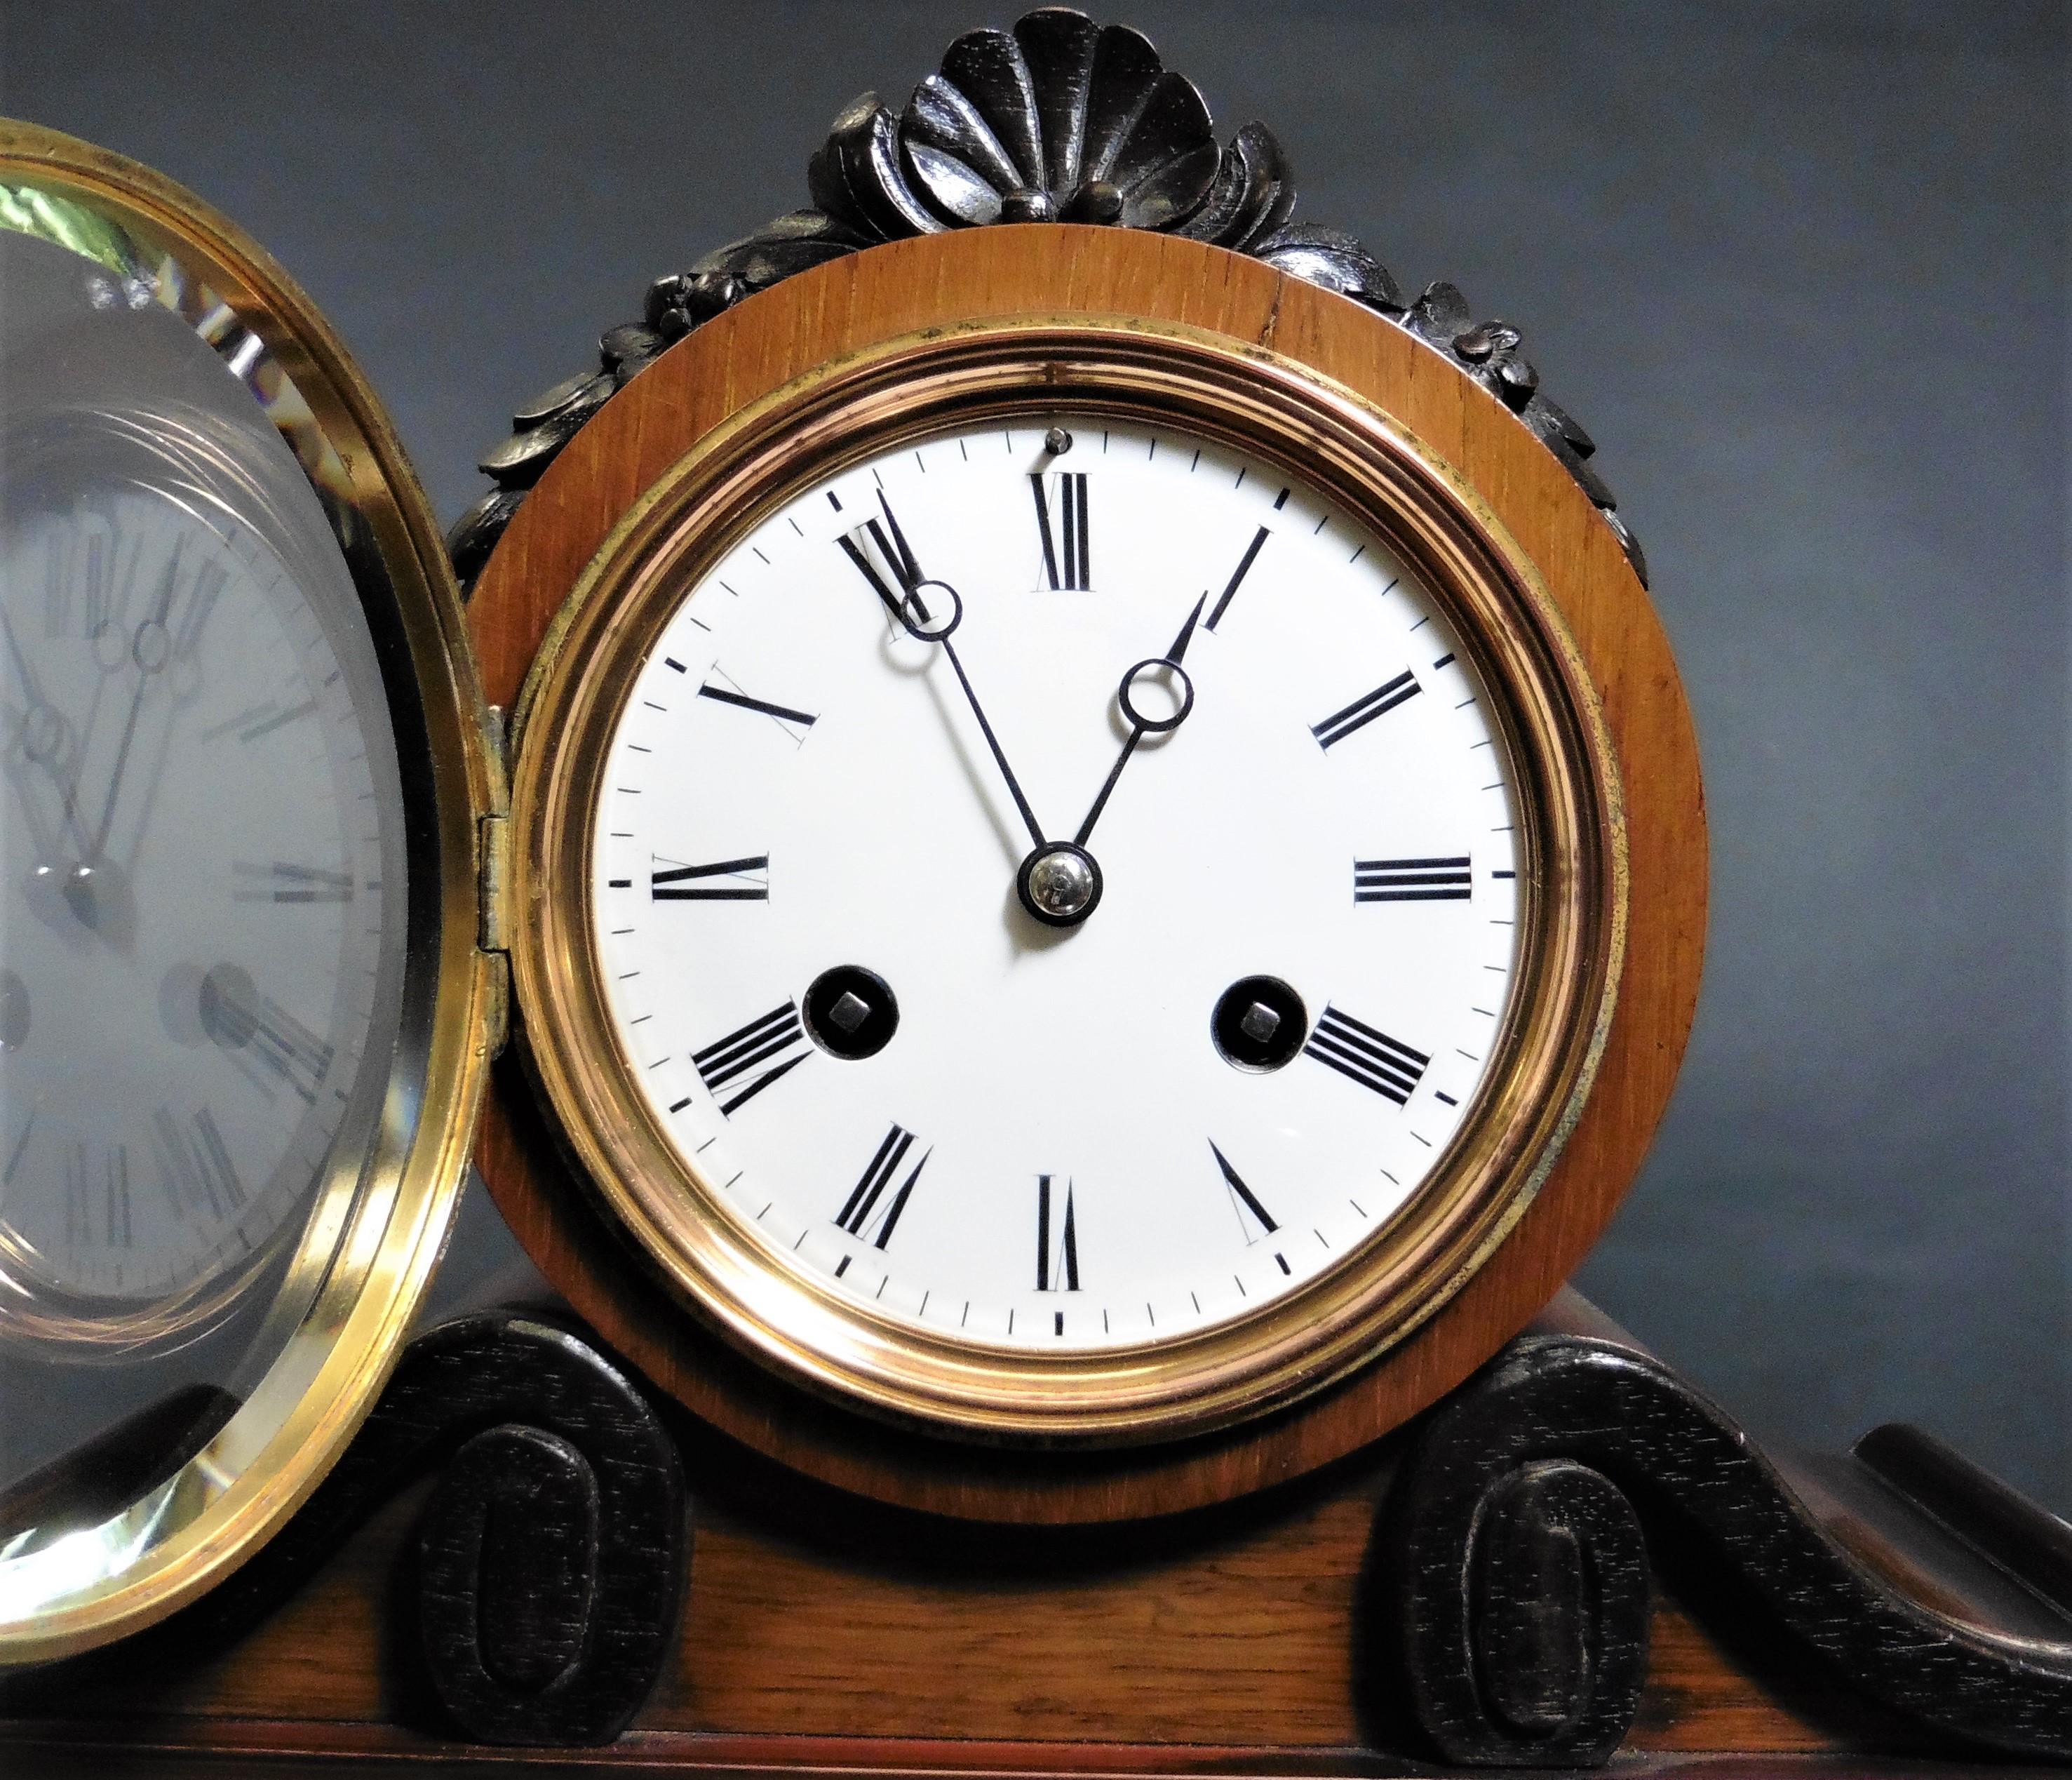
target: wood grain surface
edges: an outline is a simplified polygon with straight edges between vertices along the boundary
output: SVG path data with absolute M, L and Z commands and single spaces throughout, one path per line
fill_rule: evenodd
M 479 582 L 471 611 L 488 698 L 509 707 L 554 612 L 617 518 L 696 439 L 746 404 L 842 353 L 948 321 L 1028 314 L 1137 315 L 1183 323 L 1272 349 L 1346 385 L 1395 417 L 1468 480 L 1541 571 L 1598 689 L 1624 780 L 1631 868 L 1628 950 L 1618 1009 L 1592 1098 L 1546 1186 L 1498 1253 L 1438 1315 L 1363 1372 L 1277 1415 L 1181 1446 L 1039 1458 L 912 1436 L 807 1399 L 722 1347 L 617 1242 L 562 1167 L 520 1067 L 507 1058 L 493 1089 L 477 1158 L 497 1203 L 543 1271 L 615 1345 L 707 1422 L 796 1469 L 865 1495 L 958 1517 L 1009 1522 L 1087 1522 L 1170 1512 L 1261 1489 L 1338 1458 L 1426 1407 L 1494 1351 L 1552 1296 L 1612 1213 L 1651 1139 L 1679 1065 L 1697 991 L 1705 913 L 1705 824 L 1695 743 L 1674 664 L 1656 619 L 1611 532 L 1572 480 L 1513 416 L 1435 352 L 1359 305 L 1225 250 L 1143 232 L 1050 225 L 955 232 L 874 248 L 790 278 L 704 325 L 657 361 L 585 427 L 524 501 Z
M 1358 1676 L 1346 1627 L 1387 1465 L 1366 1464 L 1298 1489 L 1266 1525 L 1236 1531 L 1207 1522 L 1184 1539 L 1153 1539 L 1132 1563 L 1104 1548 L 1050 1565 L 1030 1560 L 1021 1532 L 987 1530 L 999 1547 L 990 1568 L 968 1547 L 932 1554 L 897 1539 L 861 1551 L 853 1527 L 777 1531 L 753 1503 L 702 1508 L 680 1642 L 632 1733 L 605 1749 L 539 1752 L 561 1764 L 703 1763 L 1052 1771 L 1394 1772 L 1415 1744 L 1387 1699 Z M 384 1601 L 410 1550 L 425 1490 L 400 1496 L 366 1525 L 298 1596 L 249 1638 L 183 1673 L 150 1678 L 113 1665 L 43 1690 L 17 1683 L 0 1716 L 0 1773 L 31 1739 L 125 1749 L 265 1749 L 460 1755 L 465 1749 L 417 1727 L 384 1635 Z M 1674 1594 L 1663 1593 L 1651 1614 L 1651 1674 L 1626 1749 L 1632 1753 L 1739 1750 L 1809 1753 L 1846 1749 L 1815 1687 L 1793 1688 L 1789 1673 L 1758 1677 L 1720 1646 Z
M 698 1486 L 683 1621 L 625 1736 L 599 1749 L 504 1751 L 516 1764 L 796 1772 L 1354 1774 L 1434 1772 L 1433 1743 L 1466 1757 L 1430 1709 L 1440 1669 L 1474 1674 L 1508 1730 L 1474 1756 L 1513 1771 L 1560 1754 L 1616 1755 L 1616 1772 L 1709 1770 L 1723 1754 L 1897 1774 L 1935 1757 L 1974 1772 L 1983 1746 L 2029 1753 L 2068 1747 L 2065 1527 L 1917 1432 L 1888 1428 L 1844 1457 L 1776 1470 L 1712 1406 L 1567 1293 L 1552 1310 L 1418 1425 L 1292 1483 L 1217 1506 L 1131 1526 L 1005 1527 L 932 1518 L 818 1485 L 684 1419 L 682 1462 Z M 168 1623 L 122 1646 L 0 1681 L 0 1770 L 127 1771 L 178 1753 L 362 1763 L 489 1759 L 427 1683 L 421 1601 L 428 1494 L 452 1490 L 454 1470 L 389 1499 L 325 1560 L 321 1524 L 290 1527 L 316 1565 L 268 1617 Z M 1564 1596 L 1561 1574 L 1603 1576 L 1605 1532 L 1545 1494 L 1545 1538 L 1487 1540 L 1504 1492 L 1586 1463 L 1645 1520 L 1648 1553 L 1632 1620 L 1599 1586 Z M 442 1390 L 430 1373 L 371 1425 L 441 1452 L 473 1428 L 482 1390 L 467 1344 L 511 1337 L 461 1324 L 419 1345 L 456 1362 Z M 1637 1712 L 1601 1746 L 1581 1712 L 1515 1714 L 1547 1700 L 1544 1655 L 1579 1640 L 1585 1691 L 1623 1665 L 1606 1638 L 1643 1654 Z M 1444 1625 L 1445 1591 L 1466 1585 L 1482 1597 L 1466 1637 L 1408 1663 L 1391 1625 Z M 1464 1487 L 1468 1549 L 1420 1580 L 1412 1557 Z M 1538 1631 L 1494 1647 L 1523 1660 L 1490 1674 L 1490 1627 L 1523 1606 Z M 1503 1607 L 1491 1560 L 1552 1586 Z M 505 1435 L 526 1424 L 524 1391 L 487 1406 Z M 580 1435 L 568 1403 L 548 1392 L 540 1411 Z M 505 1594 L 521 1580 L 508 1565 L 483 1584 Z M 374 1453 L 367 1469 L 392 1477 L 396 1454 Z M 606 1399 L 624 1388 L 605 1360 Z

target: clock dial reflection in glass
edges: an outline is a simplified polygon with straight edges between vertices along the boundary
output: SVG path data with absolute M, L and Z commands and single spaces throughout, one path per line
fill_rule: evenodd
M 67 1497 L 30 1484 L 64 1474 L 84 1448 L 141 1488 L 205 1440 L 278 1359 L 325 1271 L 378 1123 L 397 1037 L 406 884 L 396 747 L 371 635 L 331 519 L 257 393 L 265 356 L 167 262 L 149 277 L 0 229 L 0 270 L 9 297 L 0 347 L 0 1532 L 32 1555 L 50 1527 L 14 1523 Z M 167 1434 L 166 1405 L 198 1406 L 186 1440 Z M 137 1452 L 102 1451 L 110 1428 L 147 1431 Z M 214 345 L 175 305 L 209 311 Z M 9 1571 L 10 1600 L 42 1585 Z
M 384 888 L 364 719 L 310 597 L 257 529 L 192 490 L 111 480 L 57 507 L 23 514 L 2 542 L 0 749 L 10 810 L 0 849 L 10 1002 L 0 1090 L 11 1124 L 0 1136 L 0 1251 L 29 1292 L 136 1305 L 181 1293 L 264 1252 L 302 1203 L 339 1129 L 369 1033 Z
M 902 443 L 812 487 L 772 513 L 677 600 L 623 701 L 606 748 L 590 843 L 591 923 L 616 1037 L 657 1127 L 727 1217 L 772 1258 L 876 1313 L 956 1341 L 1058 1353 L 1160 1341 L 1259 1311 L 1334 1267 L 1384 1226 L 1433 1174 L 1483 1089 L 1517 970 L 1523 851 L 1514 768 L 1473 657 L 1411 564 L 1299 477 L 1184 431 L 1075 413 L 1034 413 Z

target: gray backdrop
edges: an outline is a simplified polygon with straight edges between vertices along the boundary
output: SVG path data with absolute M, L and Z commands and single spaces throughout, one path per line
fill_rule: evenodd
M 1836 1444 L 1882 1418 L 1916 1418 L 2064 1512 L 2072 1506 L 2067 1440 L 2066 10 L 2051 4 L 1440 3 L 1186 6 L 1128 0 L 1119 7 L 1204 88 L 1223 132 L 1256 115 L 1281 134 L 1301 177 L 1303 216 L 1357 233 L 1408 286 L 1451 277 L 1478 307 L 1521 324 L 1551 392 L 1595 432 L 1601 465 L 1646 544 L 1704 749 L 1714 852 L 1708 983 L 1679 1091 L 1639 1185 L 1581 1276 L 1582 1287 L 1767 1436 Z M 803 162 L 838 107 L 866 86 L 901 99 L 960 28 L 1012 20 L 1013 0 L 903 6 L 286 4 L 0 4 L 0 106 L 151 162 L 229 212 L 272 248 L 323 306 L 387 399 L 442 515 L 453 518 L 479 488 L 471 465 L 514 404 L 587 362 L 600 327 L 635 315 L 648 278 L 804 200 Z M 478 1193 L 448 1266 L 447 1301 L 508 1283 L 514 1251 Z

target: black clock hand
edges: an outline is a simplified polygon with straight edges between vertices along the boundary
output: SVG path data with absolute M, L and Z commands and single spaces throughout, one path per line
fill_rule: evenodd
M 1194 695 L 1191 682 L 1181 665 L 1200 619 L 1208 595 L 1205 591 L 1165 657 L 1139 661 L 1127 671 L 1118 686 L 1117 702 L 1132 726 L 1112 770 L 1074 838 L 1075 844 L 1083 847 L 1127 764 L 1145 733 L 1164 733 L 1178 727 L 1192 710 Z M 1133 684 L 1140 674 L 1161 669 L 1168 670 L 1178 676 L 1182 700 L 1171 715 L 1148 720 L 1138 714 L 1130 698 Z
M 997 739 L 950 638 L 962 618 L 962 602 L 952 587 L 923 575 L 882 492 L 879 497 L 885 524 L 870 519 L 861 529 L 867 530 L 898 580 L 901 591 L 897 598 L 851 534 L 837 539 L 842 548 L 874 590 L 890 615 L 918 640 L 939 643 L 953 669 L 1007 787 L 1038 849 L 1046 845 L 1045 836 Z M 936 587 L 949 597 L 950 611 L 939 624 L 934 619 L 920 591 L 924 587 Z

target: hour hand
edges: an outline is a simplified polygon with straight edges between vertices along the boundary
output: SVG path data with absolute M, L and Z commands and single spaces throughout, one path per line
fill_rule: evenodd
M 964 605 L 956 590 L 946 583 L 926 577 L 882 493 L 878 499 L 882 518 L 870 518 L 837 538 L 841 548 L 872 587 L 890 615 L 916 639 L 940 645 L 954 671 L 1008 789 L 1038 849 L 1046 845 L 1042 831 L 985 714 L 950 637 L 961 622 Z
M 1178 727 L 1192 710 L 1194 695 L 1192 682 L 1181 665 L 1202 616 L 1207 597 L 1206 591 L 1191 612 L 1166 655 L 1139 661 L 1126 672 L 1118 686 L 1117 703 L 1130 727 L 1117 758 L 1075 837 L 1075 844 L 1083 847 L 1128 760 L 1145 735 L 1166 732 Z M 1174 707 L 1167 711 L 1144 711 L 1137 703 L 1141 686 L 1148 687 L 1163 672 L 1174 682 L 1166 690 Z

